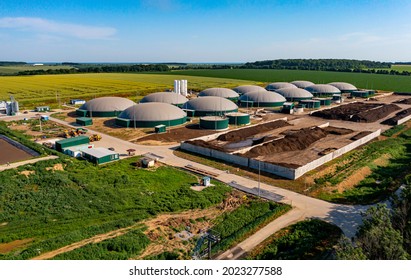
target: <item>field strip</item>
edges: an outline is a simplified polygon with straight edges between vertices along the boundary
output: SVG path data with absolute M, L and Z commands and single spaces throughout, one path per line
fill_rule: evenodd
M 63 253 L 71 251 L 84 246 L 91 243 L 98 243 L 108 239 L 111 239 L 122 235 L 126 233 L 133 228 L 139 225 L 141 225 L 141 223 L 139 223 L 128 227 L 119 229 L 106 233 L 97 235 L 92 237 L 63 247 L 56 250 L 50 251 L 33 258 L 31 259 L 34 260 L 43 260 L 50 259 L 54 257 Z
M 174 214 L 174 213 L 161 214 L 151 219 L 142 221 L 130 226 L 94 236 L 71 244 L 52 251 L 50 251 L 35 257 L 31 260 L 42 260 L 51 259 L 58 255 L 80 248 L 88 244 L 101 242 L 105 240 L 114 238 L 123 235 L 127 233 L 134 228 L 144 225 L 148 226 L 148 230 L 151 230 L 155 228 L 160 224 L 170 219 L 175 218 L 189 218 L 194 219 L 197 217 L 209 216 L 210 217 L 215 217 L 218 210 L 214 206 L 213 208 L 201 210 L 192 210 L 186 211 L 179 213 Z M 225 212 L 222 209 L 221 212 Z
M 12 163 L 8 164 L 10 165 L 4 164 L 6 165 L 0 165 L 0 172 L 8 169 L 12 169 L 23 165 L 35 163 L 40 161 L 56 159 L 59 157 L 57 156 L 46 156 L 48 157 L 44 157 L 32 159 L 20 162 Z

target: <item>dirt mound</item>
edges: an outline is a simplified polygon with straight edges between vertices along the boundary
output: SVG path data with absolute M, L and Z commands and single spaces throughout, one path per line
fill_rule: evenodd
M 236 131 L 232 131 L 221 135 L 216 139 L 220 141 L 235 142 L 242 141 L 257 134 L 262 133 L 279 128 L 291 125 L 287 122 L 282 120 L 278 120 L 278 121 L 271 122 L 258 125 L 242 129 Z
M 322 129 L 329 133 L 327 134 L 340 135 L 344 135 L 349 134 L 353 132 L 353 130 L 344 128 L 329 126 Z
M 399 112 L 393 117 L 386 120 L 382 122 L 381 123 L 381 124 L 392 125 L 396 125 L 398 120 L 399 120 L 408 116 L 411 115 L 411 108 L 409 109 L 403 110 Z M 411 100 L 410 98 L 409 100 Z
M 395 102 L 394 103 L 400 104 L 404 104 L 411 105 L 411 98 L 407 98 L 409 99 L 402 99 Z
M 371 133 L 373 132 L 369 131 L 364 131 L 362 132 L 361 132 L 350 138 L 350 140 L 351 140 L 355 141 L 360 139 L 370 134 Z
M 273 141 L 269 143 L 254 148 L 242 155 L 249 158 L 255 158 L 262 155 L 269 155 L 275 153 L 303 150 L 307 148 L 312 144 L 321 139 L 327 136 L 327 132 L 320 128 L 316 127 L 314 128 L 305 128 L 298 131 L 292 132 L 290 131 L 283 139 Z
M 385 104 L 365 103 L 357 102 L 359 103 L 354 103 L 340 106 L 338 107 L 315 112 L 311 115 L 318 117 L 326 119 L 332 119 L 349 121 L 358 122 L 363 122 L 367 123 L 374 122 L 389 115 L 391 113 L 395 111 L 400 109 L 400 107 L 394 104 Z
M 394 104 L 385 104 L 380 107 L 374 108 L 367 111 L 362 112 L 357 115 L 354 115 L 351 120 L 355 122 L 365 122 L 367 123 L 376 121 L 387 116 L 393 112 L 398 110 L 402 108 Z
M 225 152 L 225 149 L 222 147 L 217 146 L 203 140 L 194 140 L 192 141 L 186 141 L 186 143 L 201 147 L 212 149 L 219 151 Z

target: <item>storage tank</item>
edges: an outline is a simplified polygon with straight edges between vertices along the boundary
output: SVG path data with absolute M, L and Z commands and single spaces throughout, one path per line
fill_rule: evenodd
M 332 98 L 315 98 L 312 100 L 317 100 L 319 101 L 321 106 L 330 106 L 332 102 Z
M 229 124 L 229 119 L 225 117 L 213 116 L 206 116 L 200 118 L 200 127 L 204 129 L 220 130 L 227 129 Z
M 320 108 L 320 101 L 318 100 L 302 100 L 298 103 L 306 108 L 314 108 L 312 109 Z
M 235 112 L 234 113 L 230 113 L 226 114 L 226 118 L 227 116 L 229 120 L 229 124 L 236 125 L 246 125 L 250 124 L 250 115 L 245 113 Z

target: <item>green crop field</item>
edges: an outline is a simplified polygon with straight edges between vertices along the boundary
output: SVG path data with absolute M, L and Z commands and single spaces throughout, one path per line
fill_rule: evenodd
M 20 103 L 21 107 L 31 107 L 37 105 L 54 105 L 58 103 L 57 94 L 60 96 L 61 103 L 67 102 L 72 98 L 77 98 L 90 99 L 95 97 L 113 95 L 118 96 L 131 97 L 135 98 L 138 95 L 143 95 L 158 91 L 162 91 L 173 88 L 173 82 L 177 79 L 188 79 L 188 89 L 196 91 L 212 87 L 234 87 L 243 84 L 251 84 L 255 82 L 223 78 L 216 78 L 196 77 L 176 75 L 142 74 L 122 74 L 100 73 L 98 74 L 76 74 L 54 75 L 21 76 L 5 77 L 0 77 L 0 100 L 8 99 L 9 95 L 13 95 Z
M 394 70 L 401 71 L 407 71 L 411 72 L 411 65 L 393 65 L 390 67 Z
M 355 85 L 359 88 L 393 91 L 411 92 L 411 76 L 402 76 L 375 74 L 338 72 L 320 71 L 292 70 L 251 69 L 224 69 L 222 70 L 197 70 L 175 71 L 169 72 L 173 75 L 200 76 L 233 79 L 248 80 L 267 83 L 281 81 L 289 82 L 295 80 L 308 80 L 317 83 L 326 83 L 340 81 L 351 83 Z M 170 73 L 163 73 L 166 75 Z
M 15 74 L 19 72 L 25 71 L 44 70 L 50 70 L 65 69 L 69 69 L 73 68 L 71 66 L 61 65 L 52 66 L 50 65 L 35 66 L 31 65 L 19 65 L 17 66 L 0 66 L 0 75 L 5 74 L 10 75 Z

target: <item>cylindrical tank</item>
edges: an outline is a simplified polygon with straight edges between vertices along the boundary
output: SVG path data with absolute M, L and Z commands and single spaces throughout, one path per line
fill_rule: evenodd
M 250 124 L 250 115 L 245 113 L 242 113 L 236 112 L 234 113 L 230 113 L 226 114 L 226 118 L 227 116 L 229 120 L 229 124 L 236 125 L 245 125 Z
M 298 103 L 305 106 L 305 108 L 320 108 L 320 101 L 318 100 L 302 100 Z
M 222 117 L 216 116 L 206 116 L 200 118 L 200 127 L 204 129 L 222 130 L 228 128 L 229 120 L 230 119 Z
M 319 101 L 321 106 L 330 106 L 332 101 L 331 98 L 315 98 L 312 100 L 317 100 Z

